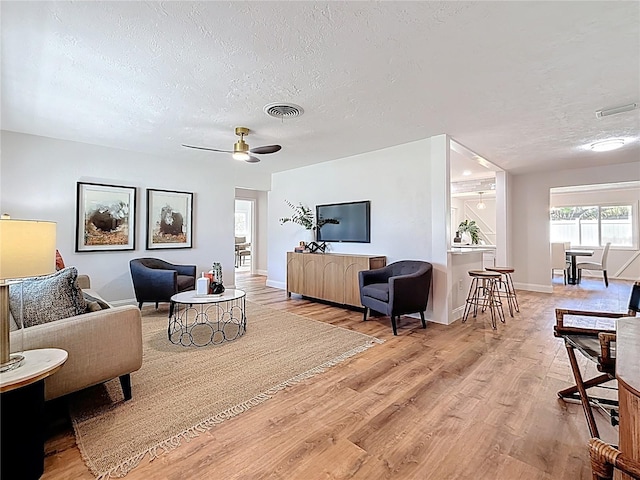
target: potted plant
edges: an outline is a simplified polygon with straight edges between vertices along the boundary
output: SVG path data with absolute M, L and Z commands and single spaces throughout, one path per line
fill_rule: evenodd
M 331 219 L 320 218 L 316 220 L 313 211 L 307 206 L 302 203 L 294 204 L 285 199 L 285 203 L 295 212 L 291 216 L 280 218 L 279 221 L 281 225 L 290 222 L 295 223 L 303 227 L 307 230 L 313 231 L 313 241 L 315 242 L 317 229 L 321 228 L 324 224 L 337 224 L 340 222 L 336 219 Z
M 479 228 L 474 220 L 469 221 L 468 219 L 460 223 L 458 229 L 463 238 L 463 244 L 464 242 L 464 233 L 467 233 L 469 236 L 472 244 L 479 244 Z

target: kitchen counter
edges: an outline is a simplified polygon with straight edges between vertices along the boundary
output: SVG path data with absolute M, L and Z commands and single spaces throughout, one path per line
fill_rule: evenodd
M 488 246 L 490 245 L 482 246 L 477 245 L 475 246 L 463 246 L 457 247 L 459 246 L 452 247 L 446 252 L 453 254 L 464 254 L 480 252 L 495 252 L 495 246 Z

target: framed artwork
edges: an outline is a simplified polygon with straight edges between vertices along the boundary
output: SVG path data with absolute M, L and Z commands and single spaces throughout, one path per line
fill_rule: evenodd
M 76 252 L 127 250 L 135 250 L 136 187 L 111 185 L 77 182 L 76 225 Z
M 147 228 L 146 249 L 192 248 L 192 219 L 193 193 L 163 190 L 147 189 Z

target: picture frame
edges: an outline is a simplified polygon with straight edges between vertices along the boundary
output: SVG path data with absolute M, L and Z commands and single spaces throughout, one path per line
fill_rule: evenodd
M 147 189 L 147 223 L 146 250 L 165 249 L 192 248 L 193 199 L 193 193 L 177 191 L 153 189 Z
M 75 252 L 81 252 L 135 250 L 136 187 L 83 182 L 77 182 L 76 213 L 76 231 Z

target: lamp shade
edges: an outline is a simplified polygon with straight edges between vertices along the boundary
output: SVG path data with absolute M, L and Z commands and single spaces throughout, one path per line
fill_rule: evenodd
M 0 219 L 0 280 L 21 278 L 48 274 L 55 271 L 56 229 L 56 223 L 43 221 Z

